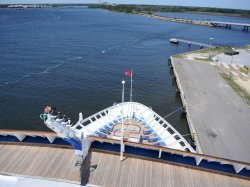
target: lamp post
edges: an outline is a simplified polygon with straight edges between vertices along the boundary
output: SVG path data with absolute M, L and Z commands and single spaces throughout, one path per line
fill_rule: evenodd
M 233 64 L 233 56 L 235 55 L 232 55 L 231 58 L 231 68 Z M 233 52 L 235 49 L 236 48 L 232 48 Z
M 123 110 L 124 96 L 124 88 L 125 82 L 123 79 L 122 84 L 122 121 L 121 132 L 120 130 L 121 134 L 120 132 L 121 136 L 120 149 L 120 161 L 123 161 L 124 144 L 123 143 L 124 127 L 123 114 Z
M 230 49 L 229 50 L 224 52 L 225 55 L 227 55 L 231 56 L 231 60 L 230 65 L 231 63 L 230 67 L 230 71 L 231 69 L 233 64 L 233 57 L 234 55 L 238 55 L 239 53 L 237 50 L 236 52 L 234 48 Z M 229 73 L 229 79 L 230 77 L 230 72 Z M 229 61 L 228 64 L 229 66 Z
M 123 79 L 122 83 L 123 87 L 122 85 L 122 104 L 124 101 L 124 89 L 125 81 Z
M 212 44 L 211 46 L 213 40 L 215 39 L 211 37 L 208 39 L 210 40 L 209 53 L 209 60 L 211 57 L 211 48 Z

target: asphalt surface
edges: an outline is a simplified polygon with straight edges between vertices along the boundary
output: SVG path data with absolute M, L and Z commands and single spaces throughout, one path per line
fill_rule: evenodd
M 206 62 L 200 62 L 184 59 L 174 58 L 174 67 L 183 90 L 186 103 L 190 114 L 189 115 L 195 128 L 196 129 L 203 153 L 203 154 L 225 158 L 250 163 L 250 108 L 233 90 L 216 71 L 214 66 L 211 65 Z

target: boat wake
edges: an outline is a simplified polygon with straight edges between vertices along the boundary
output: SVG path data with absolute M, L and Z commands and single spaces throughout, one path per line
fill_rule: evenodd
M 107 49 L 101 51 L 101 53 L 105 54 L 106 53 L 118 48 L 122 48 L 130 45 L 138 42 L 139 41 L 141 40 L 139 39 L 137 39 L 130 42 L 126 42 L 128 43 L 113 46 Z
M 56 68 L 61 66 L 65 63 L 70 61 L 79 60 L 83 58 L 79 56 L 77 57 L 69 58 L 65 60 L 63 60 L 56 64 L 48 67 L 44 70 L 42 71 L 29 73 L 29 74 L 24 75 L 13 81 L 8 81 L 1 84 L 0 83 L 0 87 L 3 87 L 11 84 L 15 84 L 20 82 L 26 79 L 35 75 L 45 74 L 50 73 L 48 72 Z
M 26 25 L 42 22 L 40 21 L 31 21 L 29 22 L 19 23 L 15 24 L 11 24 L 1 25 L 0 28 L 11 27 L 22 25 Z
M 39 23 L 42 21 L 40 20 L 35 20 L 37 21 L 32 21 L 21 23 L 12 24 L 0 25 L 0 28 L 11 27 L 22 25 L 27 25 L 32 24 Z M 54 20 L 58 20 L 61 19 L 61 15 L 48 14 L 49 17 Z
M 49 17 L 54 20 L 58 20 L 61 19 L 61 15 L 57 15 L 52 13 L 47 13 L 48 17 Z

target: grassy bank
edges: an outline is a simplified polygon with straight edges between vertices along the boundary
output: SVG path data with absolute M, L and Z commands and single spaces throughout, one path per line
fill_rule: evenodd
M 248 95 L 246 91 L 240 88 L 233 80 L 228 77 L 229 76 L 223 73 L 220 73 L 220 74 L 223 78 L 233 89 L 250 107 L 250 95 Z
M 208 59 L 196 59 L 198 60 L 210 62 L 212 61 L 211 58 L 219 54 L 221 54 L 225 52 L 228 48 L 229 47 L 219 46 L 215 46 L 217 47 L 207 48 L 201 49 L 194 51 L 174 55 L 174 57 L 179 58 L 184 58 L 190 54 L 207 54 L 208 57 L 210 53 L 210 58 Z

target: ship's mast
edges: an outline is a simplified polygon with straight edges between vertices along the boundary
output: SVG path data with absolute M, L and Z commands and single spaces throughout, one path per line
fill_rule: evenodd
M 130 102 L 132 102 L 132 90 L 133 86 L 132 88 L 133 76 L 133 70 L 131 70 L 131 77 L 130 75 L 131 79 L 131 84 L 130 97 Z
M 121 132 L 121 136 L 120 151 L 120 161 L 124 160 L 123 159 L 124 146 L 123 141 L 124 131 L 124 127 L 123 114 L 123 110 L 124 96 L 124 89 L 125 81 L 122 81 L 122 121 Z

